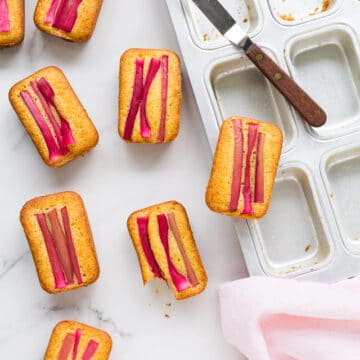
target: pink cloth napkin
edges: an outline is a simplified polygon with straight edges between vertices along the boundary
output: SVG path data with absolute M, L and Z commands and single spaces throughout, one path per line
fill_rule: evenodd
M 235 346 L 246 356 L 251 360 L 360 360 L 360 277 L 330 285 L 292 280 L 260 277 L 254 277 L 225 284 L 219 289 L 222 324 L 224 335 L 227 341 Z

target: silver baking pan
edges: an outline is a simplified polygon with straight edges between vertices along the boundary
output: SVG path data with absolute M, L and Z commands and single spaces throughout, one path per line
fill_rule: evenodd
M 333 282 L 360 274 L 360 41 L 360 0 L 286 0 L 225 0 L 221 1 L 256 42 L 284 68 L 328 113 L 328 123 L 319 129 L 307 126 L 292 108 L 243 54 L 229 44 L 206 19 L 190 0 L 167 0 L 168 5 L 211 149 L 214 152 L 221 123 L 226 117 L 240 115 L 271 122 L 279 126 L 284 134 L 284 146 L 269 213 L 259 221 L 234 221 L 250 275 L 266 275 L 280 277 L 295 277 L 327 282 Z

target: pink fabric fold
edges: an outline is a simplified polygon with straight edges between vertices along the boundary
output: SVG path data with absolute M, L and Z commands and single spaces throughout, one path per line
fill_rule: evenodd
M 360 360 L 360 277 L 330 285 L 292 280 L 260 277 L 248 278 L 223 285 L 219 290 L 222 325 L 225 338 L 251 360 Z

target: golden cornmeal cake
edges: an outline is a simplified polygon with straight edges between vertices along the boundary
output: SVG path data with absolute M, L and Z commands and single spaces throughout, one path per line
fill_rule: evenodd
M 269 207 L 274 182 L 282 149 L 283 138 L 281 130 L 275 125 L 244 117 L 233 117 L 224 121 L 221 128 L 212 168 L 211 174 L 206 193 L 206 201 L 209 208 L 214 211 L 222 214 L 249 219 L 258 219 L 265 215 Z
M 167 143 L 173 141 L 177 136 L 180 124 L 180 111 L 182 99 L 181 78 L 181 68 L 179 56 L 172 51 L 157 49 L 130 49 L 123 54 L 120 61 L 119 117 L 118 130 L 121 137 L 128 142 L 141 143 Z
M 53 294 L 86 286 L 96 281 L 99 275 L 99 267 L 96 252 L 86 211 L 82 199 L 77 193 L 69 191 L 35 198 L 27 202 L 23 207 L 20 214 L 20 218 L 35 264 L 41 286 L 46 291 Z
M 74 42 L 82 42 L 86 41 L 92 36 L 102 4 L 102 0 L 38 0 L 34 15 L 34 21 L 36 25 L 40 30 L 52 35 Z
M 109 359 L 110 354 L 112 347 L 112 340 L 109 334 L 102 330 L 74 321 L 65 320 L 58 323 L 53 330 L 49 341 L 44 360 L 66 360 L 70 359 L 77 360 L 105 360 Z
M 48 67 L 38 71 L 32 75 L 14 85 L 9 92 L 9 100 L 31 138 L 44 162 L 51 167 L 61 167 L 76 158 L 83 155 L 98 143 L 98 133 L 95 127 L 62 71 L 56 67 Z
M 184 299 L 199 294 L 205 289 L 207 282 L 207 276 L 195 243 L 185 208 L 177 202 L 173 201 L 163 203 L 139 210 L 130 215 L 127 222 L 129 233 L 133 242 L 138 258 L 144 284 L 155 278 L 165 280 L 170 286 L 174 293 L 177 300 Z
M 24 37 L 24 0 L 0 0 L 0 48 L 5 47 L 11 47 L 15 46 L 19 44 L 23 41 Z

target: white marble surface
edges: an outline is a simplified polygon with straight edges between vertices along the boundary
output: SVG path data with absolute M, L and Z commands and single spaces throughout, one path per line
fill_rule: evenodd
M 43 34 L 36 30 L 31 18 L 36 0 L 26 0 L 26 36 L 22 47 L 0 51 L 0 143 L 1 159 L 0 196 L 1 200 L 0 279 L 0 359 L 17 360 L 42 359 L 52 327 L 62 319 L 74 319 L 105 329 L 112 335 L 114 344 L 111 359 L 133 360 L 146 359 L 214 359 L 239 360 L 242 356 L 223 340 L 220 326 L 217 289 L 222 282 L 245 276 L 246 272 L 241 252 L 230 220 L 209 212 L 204 202 L 204 194 L 211 163 L 210 153 L 189 83 L 185 74 L 181 130 L 177 141 L 170 145 L 152 147 L 126 144 L 117 136 L 118 61 L 121 54 L 128 47 L 164 47 L 179 51 L 164 0 L 105 0 L 94 37 L 86 45 L 72 44 Z M 89 288 L 51 297 L 40 288 L 31 256 L 18 219 L 19 211 L 24 202 L 32 197 L 69 189 L 81 193 L 87 207 L 101 266 L 101 278 Z M 48 168 L 42 162 L 8 102 L 7 93 L 11 85 L 36 70 L 47 65 L 57 65 L 63 69 L 100 132 L 100 143 L 89 155 L 58 170 Z M 204 295 L 176 304 L 165 285 L 156 282 L 143 288 L 135 254 L 129 239 L 125 225 L 128 214 L 137 208 L 175 198 L 187 207 L 200 251 L 209 276 L 208 286 Z

